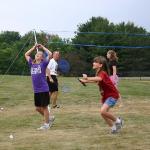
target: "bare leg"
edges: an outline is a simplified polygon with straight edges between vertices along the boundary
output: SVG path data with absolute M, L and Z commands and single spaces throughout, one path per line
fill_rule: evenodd
M 52 107 L 57 105 L 56 101 L 57 102 L 58 91 L 53 92 L 51 93 L 51 97 Z
M 113 126 L 113 121 L 102 115 L 102 116 L 108 125 L 111 127 Z
M 113 126 L 113 122 L 117 121 L 116 120 L 116 117 L 112 115 L 112 114 L 108 112 L 110 107 L 106 104 L 103 104 L 103 105 L 100 111 L 101 112 L 101 116 L 105 119 L 106 122 L 109 126 Z
M 46 107 L 43 107 L 43 110 L 45 123 L 49 123 L 49 113 L 47 105 Z
M 43 117 L 44 115 L 44 113 L 42 108 L 40 107 L 36 107 L 36 111 L 39 112 Z

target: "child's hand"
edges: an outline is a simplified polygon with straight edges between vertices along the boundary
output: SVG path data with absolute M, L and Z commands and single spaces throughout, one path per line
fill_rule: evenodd
M 43 46 L 42 44 L 37 44 L 36 46 L 37 48 L 41 48 L 42 50 Z
M 50 82 L 53 83 L 54 83 L 54 81 L 51 77 L 50 79 Z
M 84 86 L 86 86 L 86 85 L 83 81 L 84 79 L 79 79 L 78 77 L 78 81 Z M 86 81 L 87 80 L 85 80 L 85 81 Z
M 88 82 L 84 79 L 78 79 L 83 83 L 85 83 Z
M 83 75 L 83 79 L 87 80 L 87 74 L 81 74 Z

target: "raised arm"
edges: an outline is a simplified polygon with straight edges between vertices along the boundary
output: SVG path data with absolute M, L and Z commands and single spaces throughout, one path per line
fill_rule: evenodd
M 52 52 L 50 51 L 45 47 L 41 44 L 38 44 L 38 47 L 44 50 L 48 55 L 48 59 L 49 61 L 52 57 Z
M 33 46 L 32 48 L 28 50 L 25 54 L 25 58 L 28 62 L 29 61 L 31 53 L 35 50 L 36 46 Z

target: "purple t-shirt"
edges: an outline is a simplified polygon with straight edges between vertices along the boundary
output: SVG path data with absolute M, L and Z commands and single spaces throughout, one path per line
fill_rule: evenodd
M 33 61 L 30 57 L 28 64 L 29 62 L 30 69 L 32 80 L 33 87 L 34 93 L 47 92 L 49 92 L 49 89 L 46 78 L 46 69 L 49 62 L 44 60 L 45 61 L 41 61 L 39 64 L 35 64 L 31 62 Z

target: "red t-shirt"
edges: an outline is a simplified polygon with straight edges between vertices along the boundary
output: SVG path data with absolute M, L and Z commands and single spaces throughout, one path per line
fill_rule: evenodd
M 117 100 L 119 97 L 119 92 L 118 91 L 110 79 L 108 75 L 105 71 L 102 71 L 97 75 L 102 78 L 102 81 L 98 82 L 99 88 L 102 89 L 103 92 L 101 93 L 102 97 L 102 103 L 106 102 L 105 101 L 108 97 L 112 97 Z

